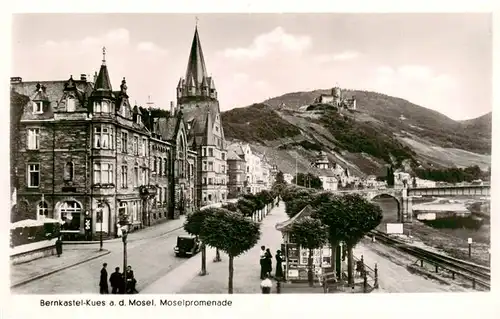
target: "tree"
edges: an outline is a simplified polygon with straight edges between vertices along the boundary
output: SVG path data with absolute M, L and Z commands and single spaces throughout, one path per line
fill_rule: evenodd
M 322 223 L 328 227 L 328 235 L 330 244 L 335 244 L 335 248 L 341 240 L 347 245 L 348 253 L 348 280 L 349 284 L 353 284 L 353 261 L 352 250 L 359 241 L 370 231 L 380 224 L 382 217 L 382 211 L 379 206 L 370 202 L 358 194 L 347 194 L 343 196 L 333 196 L 315 210 L 314 216 L 320 219 Z
M 317 176 L 311 173 L 303 174 L 305 173 L 298 173 L 297 176 L 292 179 L 292 183 L 306 187 L 310 188 L 323 189 L 323 187 L 321 179 Z
M 394 187 L 395 182 L 394 178 L 394 174 L 393 167 L 392 165 L 387 168 L 387 176 L 386 178 L 388 187 Z
M 184 230 L 188 233 L 197 237 L 200 237 L 204 226 L 204 222 L 206 217 L 214 213 L 214 208 L 210 208 L 203 210 L 196 210 L 191 214 L 188 215 L 184 224 Z M 201 246 L 201 269 L 200 276 L 206 275 L 206 248 L 205 243 L 202 239 Z
M 238 200 L 237 204 L 236 204 L 240 212 L 246 217 L 251 217 L 255 211 L 256 209 L 255 204 L 253 201 L 246 198 L 242 198 Z
M 295 243 L 309 250 L 308 261 L 308 276 L 309 286 L 313 287 L 313 250 L 316 249 L 322 248 L 328 239 L 326 228 L 321 222 L 320 220 L 309 217 L 305 217 L 299 220 L 298 220 L 292 224 L 290 232 L 291 235 L 294 239 Z
M 238 205 L 235 203 L 229 202 L 227 202 L 223 204 L 222 207 L 223 208 L 233 212 L 239 212 Z
M 282 171 L 279 171 L 276 176 L 275 180 L 275 184 L 282 184 L 286 185 L 287 184 L 284 178 L 284 175 Z
M 228 254 L 229 260 L 228 293 L 231 294 L 233 293 L 234 258 L 249 250 L 257 244 L 261 234 L 259 224 L 242 216 L 241 214 L 236 213 L 220 208 L 214 208 L 213 214 L 209 214 L 205 219 L 200 237 L 209 246 L 218 248 Z
M 292 198 L 288 198 L 288 201 L 285 202 L 286 209 L 285 210 L 286 214 L 291 218 L 297 214 L 305 207 L 313 201 L 314 196 L 316 193 L 314 190 L 302 188 L 297 190 Z

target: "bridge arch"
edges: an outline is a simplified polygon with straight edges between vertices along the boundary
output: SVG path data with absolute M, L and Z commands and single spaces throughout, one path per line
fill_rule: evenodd
M 402 221 L 402 217 L 403 205 L 402 201 L 399 196 L 389 192 L 374 192 L 376 193 L 372 193 L 368 194 L 368 200 L 372 202 L 377 203 L 377 200 L 382 199 L 393 199 L 397 207 L 397 222 L 398 222 Z M 386 212 L 383 212 L 383 221 L 388 216 L 384 214 Z M 385 207 L 381 207 L 382 209 Z

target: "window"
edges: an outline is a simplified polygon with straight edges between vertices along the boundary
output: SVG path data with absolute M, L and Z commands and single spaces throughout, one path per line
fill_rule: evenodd
M 213 184 L 213 179 L 212 178 L 208 178 L 208 184 L 211 185 Z
M 48 217 L 48 205 L 45 201 L 41 201 L 37 206 L 37 219 L 42 219 Z
M 161 157 L 158 157 L 158 174 L 161 175 L 162 175 L 163 171 L 162 170 L 162 161 Z
M 146 168 L 142 168 L 141 171 L 141 181 L 142 185 L 147 185 L 147 177 Z
M 154 157 L 153 167 L 152 171 L 155 172 L 157 171 L 157 159 L 158 158 Z
M 202 148 L 202 156 L 206 156 L 206 148 Z
M 73 180 L 74 170 L 74 166 L 72 162 L 69 162 L 65 164 L 64 171 L 64 180 L 67 181 L 71 181 Z
M 225 153 L 222 152 L 221 155 L 222 160 L 225 160 Z
M 207 162 L 205 161 L 203 161 L 203 171 L 207 171 L 208 170 L 207 166 Z
M 203 177 L 203 185 L 206 185 L 207 183 L 207 178 L 205 177 Z
M 213 157 L 213 149 L 211 148 L 208 149 L 209 155 L 211 157 Z
M 135 201 L 132 204 L 132 219 L 133 221 L 137 221 L 138 219 L 138 211 L 139 203 Z
M 221 173 L 225 174 L 226 173 L 226 169 L 225 165 L 222 165 L 221 172 Z
M 133 141 L 133 153 L 134 155 L 138 155 L 138 146 L 139 140 L 138 136 L 134 136 Z
M 137 124 L 141 124 L 141 117 L 138 113 L 136 120 L 137 120 Z
M 127 105 L 125 102 L 122 106 L 122 115 L 123 117 L 127 117 Z
M 80 230 L 81 218 L 81 208 L 80 204 L 74 201 L 67 201 L 62 204 L 60 208 L 61 219 L 65 222 L 62 227 L 63 230 Z
M 110 103 L 107 101 L 98 101 L 94 102 L 94 113 L 110 113 Z
M 219 132 L 219 127 L 217 126 L 215 126 L 216 132 Z
M 237 164 L 237 170 L 240 170 L 241 169 L 241 165 L 239 164 Z
M 42 114 L 43 112 L 43 102 L 41 101 L 36 101 L 38 102 L 33 102 L 33 113 L 36 114 Z
M 28 176 L 27 174 L 28 182 L 28 187 L 32 188 L 36 188 L 40 186 L 40 164 L 28 164 Z
M 128 169 L 127 165 L 122 165 L 121 170 L 121 187 L 123 188 L 127 188 L 128 186 Z
M 32 150 L 36 150 L 39 149 L 40 145 L 40 129 L 38 128 L 30 128 L 32 129 L 28 129 L 28 149 Z
M 137 163 L 134 168 L 134 185 L 136 188 L 139 184 L 139 168 Z
M 240 182 L 240 176 L 238 173 L 236 176 L 236 181 L 237 183 Z
M 168 162 L 166 158 L 164 160 L 164 168 L 163 166 L 164 171 L 164 175 L 167 176 L 168 172 Z
M 108 163 L 95 163 L 94 166 L 94 183 L 97 184 L 112 184 L 113 182 L 113 165 Z
M 72 97 L 68 97 L 66 101 L 66 106 L 67 112 L 74 112 L 76 107 L 75 104 L 75 99 Z
M 208 162 L 208 171 L 213 171 L 214 170 L 213 163 L 214 162 Z
M 249 173 L 249 166 L 247 166 L 247 173 Z
M 105 126 L 96 126 L 94 129 L 94 148 L 99 149 L 112 149 L 112 143 L 113 139 L 112 128 Z
M 142 142 L 141 155 L 143 156 L 147 156 L 147 140 L 148 139 L 144 138 L 143 137 Z
M 158 195 L 157 193 L 158 199 L 158 201 L 161 205 L 163 197 L 162 196 L 162 192 L 163 190 L 160 186 L 158 189 Z
M 127 214 L 127 203 L 125 202 L 120 202 L 118 212 L 119 216 L 126 216 Z
M 208 200 L 211 201 L 212 201 L 212 194 L 208 194 Z
M 128 137 L 128 133 L 123 131 L 121 133 L 121 150 L 123 153 L 127 153 Z
M 167 203 L 167 187 L 164 187 L 164 193 L 163 191 L 164 197 L 164 202 Z

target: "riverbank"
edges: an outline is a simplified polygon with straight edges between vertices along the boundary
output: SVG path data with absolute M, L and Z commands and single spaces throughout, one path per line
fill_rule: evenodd
M 411 241 L 415 244 L 429 246 L 441 251 L 453 257 L 471 261 L 483 265 L 489 266 L 490 232 L 490 224 L 483 224 L 480 229 L 476 231 L 469 229 L 438 229 L 434 228 L 414 219 L 412 224 L 405 224 L 404 233 L 406 235 L 410 234 L 412 236 Z M 471 259 L 468 256 L 468 237 L 473 239 Z

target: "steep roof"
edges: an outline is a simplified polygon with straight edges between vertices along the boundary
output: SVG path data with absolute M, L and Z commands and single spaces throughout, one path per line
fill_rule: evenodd
M 290 230 L 292 224 L 296 221 L 302 218 L 310 216 L 313 212 L 312 206 L 308 205 L 293 217 L 283 222 L 276 224 L 275 228 L 279 231 L 286 231 Z
M 99 73 L 94 84 L 94 90 L 92 93 L 92 97 L 103 97 L 112 98 L 113 96 L 112 88 L 106 64 L 105 55 L 105 50 L 103 47 L 103 58 Z
M 227 155 L 227 160 L 231 160 L 244 161 L 233 149 L 229 149 Z
M 188 82 L 190 78 L 194 78 L 196 86 L 200 85 L 203 81 L 203 78 L 207 76 L 207 73 L 203 53 L 197 28 L 196 26 L 191 48 L 187 67 L 186 76 L 185 78 Z

